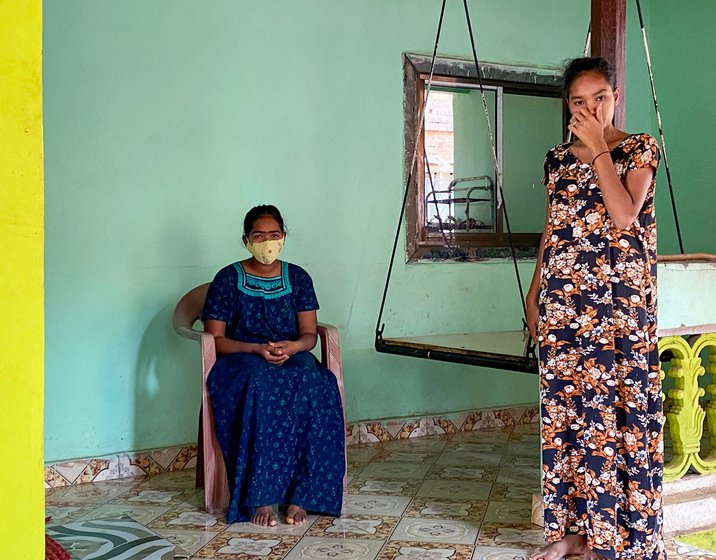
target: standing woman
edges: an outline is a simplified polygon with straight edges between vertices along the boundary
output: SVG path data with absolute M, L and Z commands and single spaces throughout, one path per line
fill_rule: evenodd
M 277 259 L 286 239 L 283 218 L 275 206 L 263 205 L 251 209 L 245 217 L 243 241 L 252 257 L 225 267 L 218 272 L 210 286 L 202 315 L 206 331 L 214 336 L 219 356 L 209 375 L 207 383 L 214 413 L 217 436 L 224 456 L 230 493 L 227 523 L 251 520 L 257 525 L 276 526 L 272 504 L 288 504 L 285 519 L 288 524 L 301 524 L 306 521 L 308 511 L 334 516 L 340 516 L 345 466 L 343 413 L 335 375 L 320 365 L 310 352 L 316 344 L 318 304 L 310 276 L 300 267 Z
M 571 116 L 568 127 L 577 141 L 558 145 L 547 152 L 544 181 L 548 190 L 547 220 L 528 297 L 528 325 L 539 346 L 545 536 L 548 544 L 532 553 L 531 560 L 558 560 L 571 553 L 591 559 L 665 560 L 661 506 L 663 456 L 661 387 L 656 332 L 656 228 L 654 208 L 655 175 L 660 155 L 656 140 L 647 134 L 628 134 L 612 126 L 614 110 L 620 98 L 612 67 L 602 58 L 582 58 L 571 61 L 564 73 L 564 94 Z

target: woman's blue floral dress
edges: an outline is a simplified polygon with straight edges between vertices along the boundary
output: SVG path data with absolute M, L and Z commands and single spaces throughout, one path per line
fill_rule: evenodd
M 217 433 L 227 469 L 230 495 L 227 523 L 249 520 L 256 507 L 274 504 L 294 504 L 309 511 L 338 516 L 341 512 L 345 464 L 343 415 L 340 396 L 335 377 L 308 352 L 300 352 L 281 365 L 270 364 L 258 355 L 239 353 L 220 355 L 207 381 L 214 413 Z M 274 278 L 262 278 L 247 274 L 240 263 L 234 263 L 219 271 L 210 286 L 201 319 L 226 322 L 226 337 L 249 343 L 263 343 L 297 339 L 297 313 L 319 309 L 310 276 L 300 267 L 282 261 L 281 275 Z

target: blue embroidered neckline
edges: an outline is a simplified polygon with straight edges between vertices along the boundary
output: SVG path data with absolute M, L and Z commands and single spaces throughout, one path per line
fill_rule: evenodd
M 292 293 L 292 290 L 288 274 L 288 264 L 284 260 L 281 264 L 281 276 L 266 278 L 253 275 L 246 272 L 240 262 L 233 263 L 238 275 L 237 287 L 239 291 L 249 296 L 256 297 L 262 297 L 268 299 L 275 299 Z

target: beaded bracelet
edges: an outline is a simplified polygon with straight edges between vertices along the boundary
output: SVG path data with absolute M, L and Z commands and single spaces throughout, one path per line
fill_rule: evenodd
M 592 164 L 593 166 L 596 160 L 596 159 L 602 155 L 610 153 L 609 150 L 604 150 L 606 151 L 601 152 L 594 157 L 592 161 Z

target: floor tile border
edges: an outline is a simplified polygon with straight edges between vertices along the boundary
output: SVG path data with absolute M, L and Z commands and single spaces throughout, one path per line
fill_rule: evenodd
M 346 426 L 346 445 L 384 442 L 444 434 L 499 428 L 511 428 L 518 424 L 527 424 L 539 421 L 537 405 L 495 409 L 476 410 L 442 415 L 383 420 L 353 423 Z M 117 454 L 100 457 L 50 463 L 45 465 L 45 488 L 54 488 L 93 482 L 123 479 L 188 469 L 196 467 L 197 444 Z

